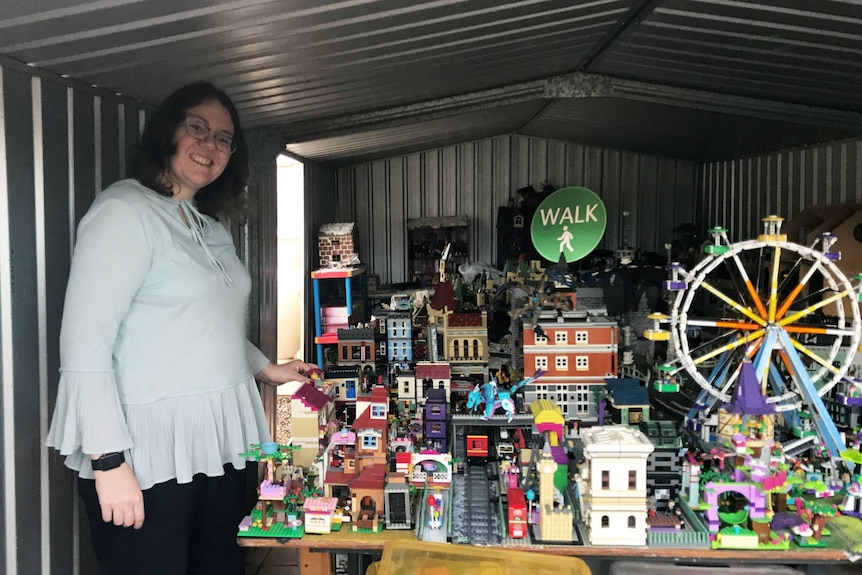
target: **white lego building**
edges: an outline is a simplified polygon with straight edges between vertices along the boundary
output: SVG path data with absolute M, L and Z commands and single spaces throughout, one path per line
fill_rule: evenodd
M 654 448 L 649 439 L 637 429 L 620 426 L 602 426 L 582 429 L 581 434 L 584 448 L 585 462 L 584 469 L 586 489 L 582 496 L 583 516 L 591 545 L 634 546 L 646 545 L 647 489 L 647 458 Z

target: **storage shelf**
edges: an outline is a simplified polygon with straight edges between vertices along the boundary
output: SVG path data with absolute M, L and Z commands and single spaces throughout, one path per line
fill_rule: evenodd
M 355 323 L 365 321 L 365 312 L 367 300 L 367 277 L 365 264 L 348 268 L 329 268 L 311 271 L 314 302 L 316 359 L 321 368 L 325 366 L 323 346 L 338 344 L 337 329 L 330 329 L 334 326 L 346 328 Z M 322 284 L 332 281 L 340 281 L 334 295 Z M 330 282 L 327 287 L 334 287 Z M 322 302 L 325 296 L 326 302 Z

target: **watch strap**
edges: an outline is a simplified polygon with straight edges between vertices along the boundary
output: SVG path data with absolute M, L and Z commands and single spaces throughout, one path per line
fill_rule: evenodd
M 118 467 L 125 462 L 124 452 L 112 452 L 103 454 L 96 459 L 91 460 L 92 469 L 95 471 L 108 471 Z

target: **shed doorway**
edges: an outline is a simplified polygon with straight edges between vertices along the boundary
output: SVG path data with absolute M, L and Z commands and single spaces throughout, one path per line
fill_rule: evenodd
M 277 157 L 277 255 L 277 345 L 278 361 L 282 362 L 297 358 L 304 359 L 304 325 L 302 309 L 304 299 L 305 273 L 303 257 L 304 251 L 305 208 L 304 203 L 304 165 L 299 161 L 284 154 Z

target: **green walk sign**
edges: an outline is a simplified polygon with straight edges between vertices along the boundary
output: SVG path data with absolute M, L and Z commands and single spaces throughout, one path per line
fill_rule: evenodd
M 531 228 L 531 238 L 534 246 L 541 256 L 552 262 L 559 262 L 562 254 L 567 263 L 579 260 L 591 252 L 601 241 L 606 227 L 607 217 L 605 207 L 598 195 L 585 187 L 567 187 L 555 191 L 540 204 L 532 219 Z

